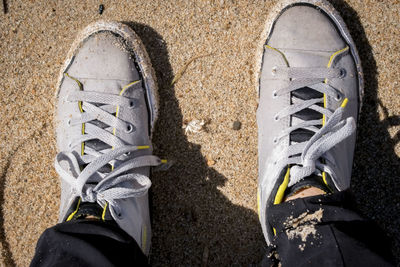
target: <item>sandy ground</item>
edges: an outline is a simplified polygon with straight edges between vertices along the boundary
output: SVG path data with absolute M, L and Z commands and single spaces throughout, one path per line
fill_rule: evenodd
M 153 176 L 153 248 L 151 257 L 153 265 L 201 265 L 204 257 L 210 266 L 245 265 L 258 262 L 262 257 L 265 246 L 256 213 L 257 161 L 257 138 L 255 116 L 257 97 L 254 87 L 253 67 L 256 50 L 266 17 L 274 1 L 245 1 L 229 0 L 207 1 L 123 1 L 62 1 L 8 0 L 8 14 L 0 13 L 0 111 L 1 140 L 0 159 L 0 266 L 27 266 L 33 254 L 36 242 L 43 230 L 56 223 L 59 203 L 59 182 L 53 167 L 55 148 L 52 121 L 54 106 L 54 92 L 57 75 L 75 35 L 83 26 L 100 19 L 107 19 L 131 22 L 133 27 L 142 38 L 153 62 L 160 85 L 161 115 L 155 137 L 156 154 L 176 161 L 175 166 L 167 172 Z M 365 102 L 359 130 L 352 186 L 363 213 L 383 227 L 393 239 L 393 251 L 399 256 L 400 240 L 399 131 L 400 117 L 399 79 L 400 35 L 400 0 L 348 1 L 337 0 L 332 3 L 341 11 L 355 39 L 360 52 L 366 77 Z M 207 131 L 186 136 L 182 128 L 182 124 L 194 119 L 208 120 Z M 194 61 L 174 86 L 170 85 L 174 75 L 194 56 L 203 56 Z M 237 120 L 241 122 L 241 130 L 232 130 L 232 124 Z M 101 2 L 105 7 L 103 15 L 97 14 Z

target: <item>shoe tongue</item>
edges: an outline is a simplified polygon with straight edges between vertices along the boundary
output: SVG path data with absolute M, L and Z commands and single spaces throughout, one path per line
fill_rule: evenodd
M 299 50 L 293 50 L 287 49 L 283 51 L 289 63 L 290 67 L 296 67 L 319 68 L 327 66 L 332 52 L 311 51 Z M 304 121 L 322 119 L 322 114 L 314 110 L 306 108 L 296 113 L 291 116 L 291 127 Z M 306 100 L 318 98 L 322 98 L 323 94 L 308 87 L 303 87 L 292 92 L 290 97 L 295 97 L 302 100 Z M 291 132 L 290 137 L 290 141 L 296 143 L 305 142 L 309 140 L 314 134 L 314 132 L 306 129 L 298 129 Z
M 119 95 L 121 92 L 121 90 L 129 84 L 138 79 L 136 75 L 132 81 L 121 80 L 107 79 L 91 79 L 76 77 L 82 84 L 85 91 L 88 91 Z M 97 151 L 111 148 L 111 146 L 97 139 L 85 141 L 85 145 Z M 138 173 L 146 176 L 150 175 L 150 167 L 140 167 L 127 171 L 127 173 Z M 89 122 L 103 129 L 113 127 L 96 120 Z M 100 170 L 104 175 L 112 171 L 111 165 L 104 165 Z M 134 152 L 139 156 L 151 154 L 151 151 L 147 150 L 139 151 Z M 98 182 L 101 177 L 94 175 L 93 178 L 89 179 L 89 182 Z M 131 88 L 129 88 L 124 91 L 126 92 Z M 117 168 L 117 165 L 113 167 Z
M 126 81 L 110 79 L 92 79 L 76 77 L 81 83 L 84 91 L 93 92 L 112 94 L 119 95 L 122 89 L 128 82 Z M 97 151 L 105 149 L 110 148 L 110 146 L 99 140 L 91 140 L 85 142 L 85 146 L 86 145 Z M 99 121 L 91 121 L 90 123 L 104 129 L 111 127 Z
M 108 79 L 91 79 L 76 77 L 82 83 L 84 91 L 104 93 L 110 94 L 119 95 L 121 91 L 126 85 L 130 83 L 130 82 L 122 80 Z M 98 139 L 93 139 L 95 140 L 90 140 L 85 142 L 85 146 L 89 147 L 96 151 L 100 151 L 105 149 L 109 149 L 112 147 Z M 112 131 L 110 129 L 111 126 L 107 125 L 100 121 L 99 120 L 90 121 L 90 123 L 95 125 L 100 128 L 104 129 L 109 128 L 108 131 Z M 107 173 L 111 172 L 111 165 L 104 165 L 99 171 L 103 173 Z M 95 105 L 100 106 L 102 105 L 93 103 Z M 99 178 L 95 177 L 95 180 Z
M 289 197 L 299 192 L 300 190 L 305 189 L 312 187 L 314 187 L 318 188 L 327 193 L 331 193 L 331 191 L 329 187 L 324 183 L 322 177 L 319 176 L 315 174 L 313 174 L 309 176 L 304 178 L 292 186 L 287 188 L 285 194 L 286 197 Z

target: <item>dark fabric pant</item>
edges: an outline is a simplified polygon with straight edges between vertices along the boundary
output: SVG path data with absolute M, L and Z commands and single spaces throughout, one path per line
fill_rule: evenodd
M 35 255 L 30 266 L 62 267 L 61 266 L 69 267 L 82 266 L 88 267 L 117 266 L 147 266 L 147 259 L 133 238 L 127 234 L 114 223 L 109 223 L 101 221 L 89 220 L 78 220 L 76 221 L 64 222 L 48 229 L 42 234 L 38 242 Z
M 391 244 L 387 237 L 376 224 L 363 218 L 356 211 L 355 202 L 349 191 L 294 200 L 271 207 L 268 211 L 267 221 L 276 229 L 276 235 L 262 264 L 264 266 L 275 266 L 280 262 L 284 266 L 393 266 L 393 258 L 391 252 Z
M 298 199 L 277 205 L 268 210 L 268 221 L 276 230 L 276 235 L 261 265 L 266 266 L 272 266 L 280 264 L 284 266 L 391 266 L 390 244 L 385 236 L 373 222 L 364 219 L 357 214 L 353 206 L 354 202 L 348 192 L 340 192 L 335 194 Z M 30 266 L 146 266 L 147 259 L 135 241 L 115 224 L 106 223 L 99 221 L 84 221 L 65 222 L 48 229 L 43 233 L 38 242 L 35 255 Z

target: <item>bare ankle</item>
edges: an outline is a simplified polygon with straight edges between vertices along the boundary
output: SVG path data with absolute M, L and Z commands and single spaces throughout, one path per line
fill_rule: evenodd
M 301 198 L 313 196 L 327 194 L 324 191 L 316 187 L 310 187 L 308 188 L 304 188 L 300 190 L 293 195 L 290 196 L 285 199 L 285 202 L 299 198 Z

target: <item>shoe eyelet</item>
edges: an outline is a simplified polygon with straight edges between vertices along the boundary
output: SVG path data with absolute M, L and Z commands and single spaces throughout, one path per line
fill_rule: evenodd
M 280 119 L 278 115 L 276 115 L 274 117 L 274 121 L 276 122 L 280 120 L 278 119 Z
M 278 97 L 277 92 L 275 89 L 272 93 L 272 98 L 274 98 L 274 99 Z
M 126 127 L 125 132 L 127 133 L 131 133 L 134 129 L 133 125 L 131 124 L 127 124 Z
M 337 94 L 335 98 L 336 101 L 341 101 L 342 99 L 342 95 L 338 93 Z
M 339 78 L 344 79 L 342 78 L 346 77 L 347 71 L 346 73 L 346 69 L 342 68 L 341 67 L 340 72 Z
M 68 119 L 67 122 L 67 126 L 71 126 L 71 119 Z
M 130 156 L 131 154 L 131 152 L 126 152 L 128 153 L 124 153 L 124 156 Z
M 68 143 L 68 148 L 71 149 L 72 149 L 72 143 Z
M 130 100 L 129 103 L 129 109 L 133 109 L 135 106 L 135 102 L 132 100 Z
M 278 140 L 275 136 L 273 139 L 273 143 L 276 144 L 278 143 Z
M 273 76 L 275 76 L 277 72 L 277 67 L 275 66 L 273 67 L 271 72 Z

